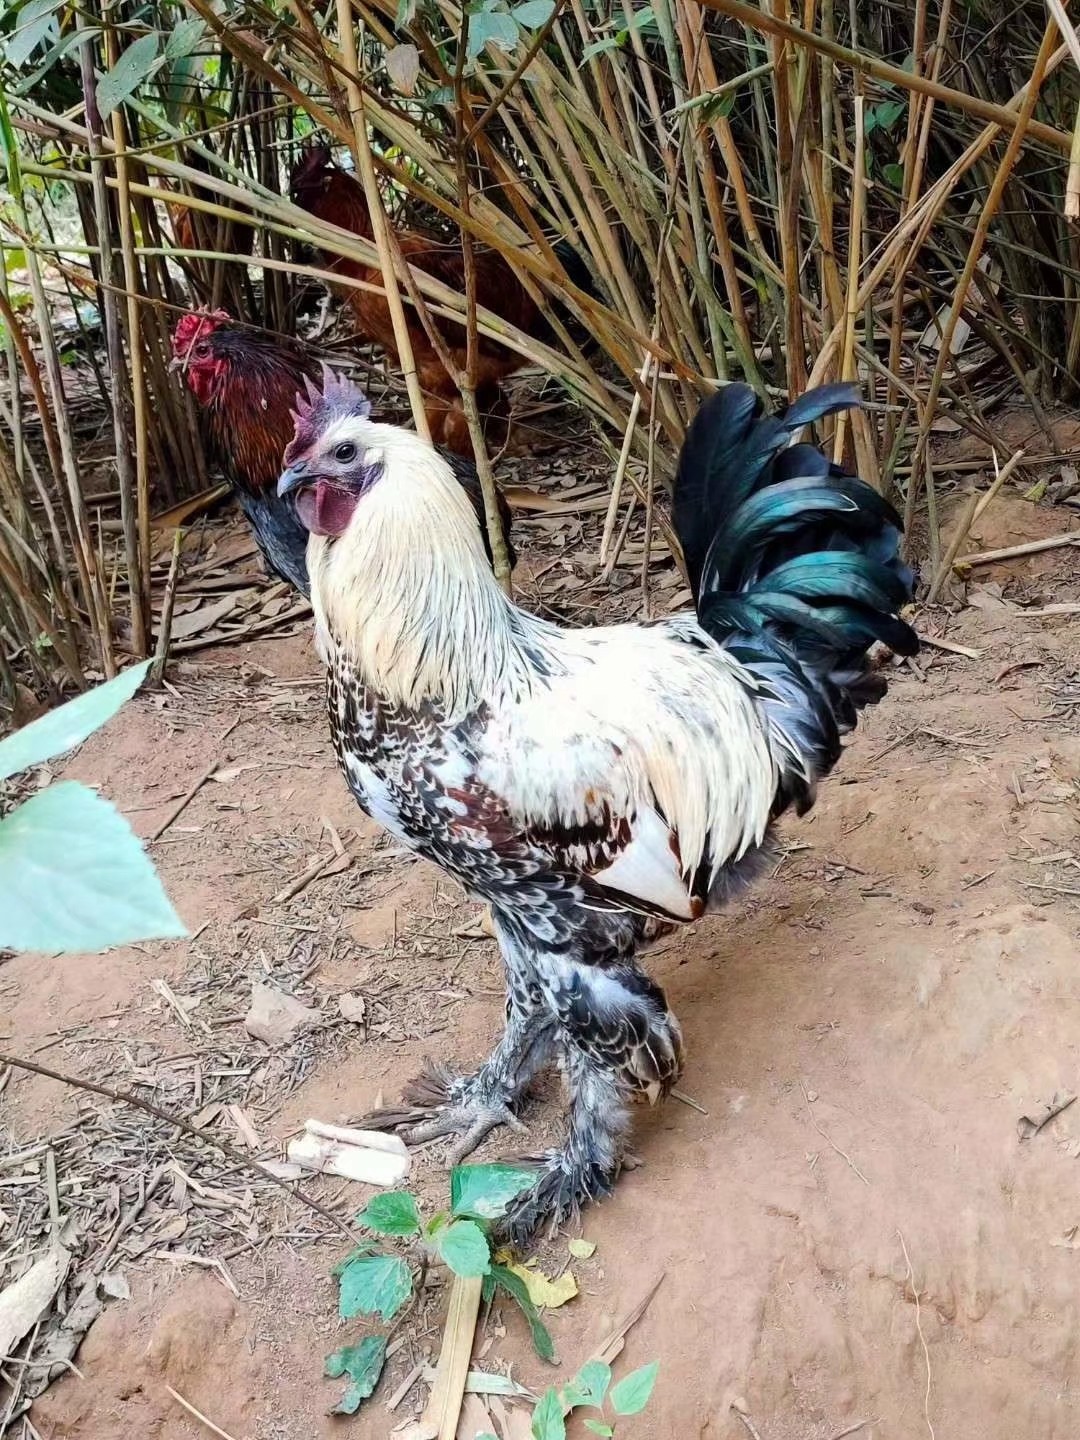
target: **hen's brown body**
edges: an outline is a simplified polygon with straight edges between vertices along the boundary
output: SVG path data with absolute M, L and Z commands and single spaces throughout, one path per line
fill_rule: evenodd
M 373 234 L 365 193 L 357 179 L 333 164 L 326 146 L 314 146 L 303 156 L 292 176 L 292 194 L 296 203 L 318 218 L 370 240 Z M 433 443 L 459 454 L 472 456 L 472 448 L 457 386 L 445 368 L 413 308 L 406 306 L 407 325 Z M 477 302 L 527 334 L 546 339 L 550 332 L 541 310 L 506 263 L 494 250 L 475 250 Z M 466 289 L 462 248 L 413 230 L 397 229 L 397 241 L 405 261 L 461 293 Z M 481 416 L 497 414 L 503 406 L 500 383 L 528 362 L 519 354 L 483 335 L 479 336 L 476 391 Z M 400 360 L 389 304 L 383 294 L 349 288 L 343 292 L 361 332 Z M 466 334 L 463 325 L 435 316 L 434 322 L 447 345 L 458 370 L 466 369 Z M 381 269 L 341 257 L 327 257 L 326 264 L 337 274 L 382 287 Z

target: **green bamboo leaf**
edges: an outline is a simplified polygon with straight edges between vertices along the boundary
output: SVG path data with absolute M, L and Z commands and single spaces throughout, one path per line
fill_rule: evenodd
M 90 952 L 150 938 L 179 938 L 188 934 L 165 894 L 154 868 L 129 824 L 110 803 L 85 786 L 64 781 L 38 793 L 0 822 L 0 948 L 53 953 Z
M 127 47 L 111 70 L 99 78 L 96 91 L 99 110 L 103 118 L 107 116 L 157 71 L 164 62 L 164 58 L 158 55 L 158 37 L 155 32 L 140 37 Z
M 185 58 L 193 54 L 201 43 L 206 29 L 205 24 L 201 19 L 192 17 L 180 21 L 172 30 L 167 39 L 164 51 L 164 60 L 170 62 Z
M 61 6 L 63 0 L 29 0 L 19 11 L 15 26 L 11 34 L 4 41 L 5 57 L 8 64 L 16 70 L 22 66 L 45 39 L 49 38 L 56 26 L 55 13 Z
M 552 1364 L 555 1359 L 554 1344 L 550 1333 L 542 1321 L 524 1283 L 519 1276 L 504 1266 L 492 1264 L 490 1278 L 519 1305 L 528 1324 L 535 1351 L 540 1358 Z

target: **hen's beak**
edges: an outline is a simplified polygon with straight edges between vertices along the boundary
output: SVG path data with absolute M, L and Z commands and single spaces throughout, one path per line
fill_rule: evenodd
M 292 493 L 313 478 L 309 472 L 306 460 L 302 461 L 283 471 L 278 479 L 277 494 L 280 499 Z
M 184 368 L 185 361 L 182 357 L 176 356 L 168 364 L 167 369 L 170 374 L 178 372 Z

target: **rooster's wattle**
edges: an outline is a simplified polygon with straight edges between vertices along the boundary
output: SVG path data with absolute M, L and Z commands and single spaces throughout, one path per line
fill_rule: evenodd
M 511 1236 L 523 1237 L 544 1217 L 562 1215 L 611 1188 L 620 1167 L 630 1099 L 666 1095 L 681 1070 L 681 1032 L 660 987 L 642 970 L 635 955 L 649 920 L 694 921 L 760 872 L 771 828 L 786 809 L 807 811 L 863 706 L 883 697 L 885 678 L 867 659 L 874 641 L 911 655 L 918 643 L 898 612 L 910 597 L 912 577 L 899 558 L 900 519 L 865 483 L 845 475 L 812 445 L 790 443 L 801 426 L 857 403 L 851 386 L 832 386 L 805 394 L 780 417 L 767 418 L 747 386 L 728 385 L 703 403 L 685 439 L 675 489 L 674 518 L 694 587 L 696 614 L 585 630 L 563 629 L 516 608 L 491 577 L 475 515 L 443 458 L 413 434 L 372 422 L 360 392 L 336 380 L 300 409 L 279 487 L 313 537 L 308 556 L 318 640 L 329 666 L 328 713 L 340 766 L 357 802 L 405 845 L 437 863 L 491 909 L 508 981 L 507 1026 L 493 1054 L 473 1076 L 447 1081 L 445 1102 L 413 1138 L 460 1133 L 456 1159 L 501 1122 L 512 1122 L 525 1087 L 541 1067 L 558 1057 L 570 1091 L 568 1133 L 506 1218 Z

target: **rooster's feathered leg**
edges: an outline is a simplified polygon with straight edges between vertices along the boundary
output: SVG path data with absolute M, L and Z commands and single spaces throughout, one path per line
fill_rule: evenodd
M 597 964 L 537 956 L 546 997 L 559 1020 L 565 1075 L 570 1097 L 567 1135 L 562 1148 L 549 1152 L 536 1184 L 514 1203 L 501 1228 L 512 1241 L 523 1243 L 544 1220 L 558 1221 L 611 1190 L 620 1170 L 631 1101 L 643 1098 L 653 1103 L 666 1095 L 679 1076 L 682 1062 L 681 1032 L 662 991 L 628 956 Z
M 434 1068 L 425 1078 L 426 1097 L 438 1108 L 432 1118 L 410 1128 L 403 1137 L 414 1144 L 447 1135 L 458 1134 L 462 1137 L 450 1152 L 450 1162 L 457 1165 L 493 1130 L 503 1124 L 521 1132 L 525 1128 L 512 1109 L 531 1080 L 553 1055 L 558 1027 L 543 990 L 519 948 L 503 941 L 503 954 L 507 977 L 506 1027 L 494 1051 L 473 1076 L 456 1076 L 444 1067 Z M 420 1099 L 420 1093 L 414 1086 L 411 1098 Z

